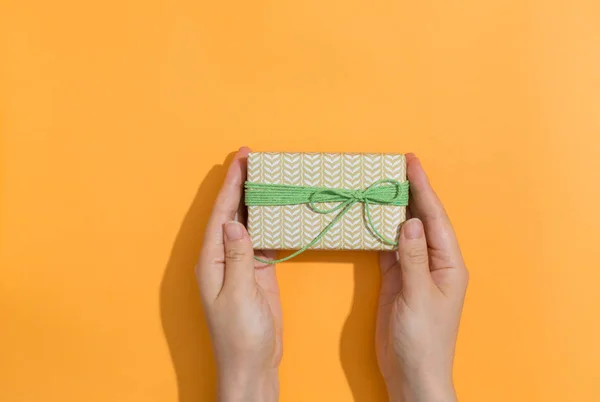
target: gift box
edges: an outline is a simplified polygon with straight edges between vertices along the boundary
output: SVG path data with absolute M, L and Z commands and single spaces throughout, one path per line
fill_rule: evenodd
M 335 250 L 396 250 L 400 224 L 406 220 L 406 206 L 408 202 L 408 183 L 406 179 L 406 162 L 403 154 L 347 153 L 293 153 L 255 152 L 249 154 L 246 196 L 248 231 L 255 249 L 298 250 L 303 248 Z

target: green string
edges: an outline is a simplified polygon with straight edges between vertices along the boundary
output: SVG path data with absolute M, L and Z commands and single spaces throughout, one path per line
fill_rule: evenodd
M 346 213 L 357 202 L 363 203 L 369 228 L 373 234 L 386 244 L 396 246 L 397 242 L 389 239 L 379 232 L 373 222 L 370 210 L 370 205 L 407 206 L 409 194 L 409 183 L 390 179 L 383 179 L 373 183 L 367 188 L 358 190 L 302 186 L 245 182 L 245 205 L 250 206 L 278 206 L 307 204 L 312 211 L 322 214 L 329 214 L 341 210 L 325 228 L 309 243 L 287 257 L 275 260 L 267 260 L 254 256 L 257 261 L 267 264 L 273 264 L 290 260 L 313 246 L 322 239 L 325 235 Z M 338 203 L 334 207 L 326 209 L 318 208 L 319 203 Z

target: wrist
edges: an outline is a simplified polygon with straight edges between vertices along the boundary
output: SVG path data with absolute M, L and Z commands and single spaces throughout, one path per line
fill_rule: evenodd
M 224 370 L 219 374 L 218 385 L 218 402 L 274 402 L 278 400 L 279 388 L 278 369 L 274 368 L 264 371 L 259 371 L 250 369 L 244 370 Z

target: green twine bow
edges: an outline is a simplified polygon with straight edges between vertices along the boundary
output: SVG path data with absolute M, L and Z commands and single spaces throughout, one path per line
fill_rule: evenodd
M 397 242 L 386 237 L 378 231 L 372 220 L 370 209 L 370 205 L 406 206 L 408 204 L 409 182 L 401 182 L 391 179 L 383 179 L 373 183 L 367 188 L 359 190 L 273 184 L 245 182 L 245 205 L 250 206 L 277 206 L 307 204 L 312 211 L 321 214 L 329 214 L 341 210 L 327 226 L 309 243 L 289 256 L 276 260 L 266 260 L 255 256 L 255 259 L 263 263 L 270 264 L 286 261 L 302 253 L 317 243 L 345 214 L 357 202 L 363 203 L 369 229 L 377 237 L 386 244 L 396 246 Z M 335 207 L 322 209 L 316 205 L 322 203 L 337 203 Z

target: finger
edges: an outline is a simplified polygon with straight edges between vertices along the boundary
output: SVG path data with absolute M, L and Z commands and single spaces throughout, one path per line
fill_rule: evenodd
M 379 263 L 382 275 L 386 275 L 396 264 L 398 260 L 398 256 L 396 251 L 383 251 L 379 253 Z
M 255 262 L 255 276 L 258 287 L 259 286 L 268 292 L 274 294 L 278 294 L 278 287 L 275 264 L 268 264 L 256 261 Z M 254 253 L 259 258 L 267 260 L 274 260 L 277 256 L 277 250 L 259 250 Z
M 229 294 L 236 293 L 247 294 L 246 292 L 254 288 L 256 284 L 254 269 L 254 252 L 252 244 L 244 225 L 236 221 L 230 221 L 224 224 L 225 274 L 223 288 L 223 294 Z
M 462 264 L 462 258 L 456 237 L 450 221 L 442 204 L 432 188 L 425 172 L 418 158 L 412 154 L 407 154 L 407 172 L 410 183 L 410 194 L 411 196 L 409 208 L 411 216 L 420 218 L 424 225 L 427 242 L 431 250 L 431 270 L 453 267 L 460 267 Z
M 264 260 L 275 260 L 277 256 L 277 250 L 258 250 L 254 252 L 256 256 Z M 275 264 L 271 264 L 265 263 L 259 261 L 255 261 L 255 268 L 261 270 L 268 270 L 275 267 Z
M 247 224 L 247 209 L 244 202 L 243 197 L 242 197 L 239 202 L 238 209 L 234 218 L 234 220 L 235 220 L 245 225 Z
M 430 221 L 434 222 L 439 221 L 447 217 L 446 213 L 440 201 L 431 186 L 428 178 L 418 158 L 413 154 L 406 154 L 407 166 L 407 173 L 410 184 L 411 201 L 410 210 L 411 214 L 419 216 L 424 221 Z
M 240 222 L 246 226 L 247 222 L 247 208 L 244 201 L 243 192 L 243 183 L 242 185 L 242 196 L 241 196 L 238 204 L 238 208 L 235 215 L 234 220 Z M 243 179 L 244 183 L 247 178 L 247 156 L 240 160 L 241 165 L 242 164 Z M 249 153 L 249 148 L 248 151 Z
M 380 308 L 391 304 L 395 298 L 402 290 L 402 280 L 399 261 L 398 260 L 398 255 L 396 251 L 385 251 L 379 253 L 379 258 L 381 273 L 381 280 L 379 301 Z
M 422 294 L 424 289 L 427 289 L 432 283 L 429 266 L 428 251 L 423 224 L 418 218 L 412 218 L 404 223 L 401 229 L 398 249 L 403 287 L 402 292 L 408 302 L 417 295 Z
M 223 237 L 222 228 L 225 223 L 231 220 L 235 219 L 237 213 L 242 199 L 244 182 L 247 174 L 247 157 L 250 151 L 248 147 L 242 147 L 236 154 L 229 168 L 223 185 L 215 201 L 210 219 L 207 226 L 207 233 L 205 237 L 205 244 L 213 246 L 223 246 Z
M 218 195 L 206 228 L 200 259 L 196 270 L 202 295 L 205 300 L 214 300 L 222 289 L 224 277 L 224 261 L 223 224 L 234 218 L 242 197 L 243 185 L 246 175 L 246 160 L 250 149 L 243 147 L 236 154 L 229 168 L 223 185 Z

